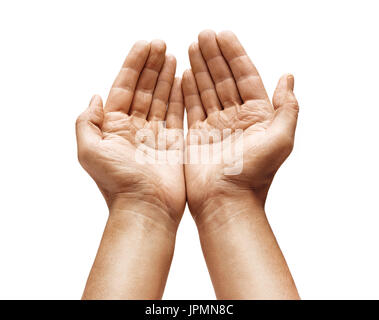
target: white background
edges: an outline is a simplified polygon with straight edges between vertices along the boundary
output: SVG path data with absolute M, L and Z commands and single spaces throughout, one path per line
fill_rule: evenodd
M 0 1 L 0 65 L 1 129 L 0 147 L 0 298 L 41 299 L 76 299 L 80 297 L 100 240 L 107 216 L 107 208 L 97 187 L 77 162 L 74 123 L 77 116 L 87 105 L 92 94 L 97 93 L 105 98 L 128 50 L 136 40 L 159 38 L 166 40 L 168 52 L 177 55 L 179 76 L 189 66 L 187 48 L 201 30 L 211 28 L 217 31 L 229 29 L 237 34 L 258 68 L 271 95 L 281 74 L 291 71 L 295 76 L 295 90 L 301 108 L 294 152 L 279 171 L 271 188 L 266 207 L 269 219 L 288 262 L 302 298 L 311 299 L 379 298 L 379 217 L 378 190 L 379 56 L 378 37 L 379 23 L 377 1 L 227 1 L 158 1 Z M 214 294 L 200 248 L 196 228 L 187 208 L 178 232 L 175 254 L 164 297 L 168 299 L 214 299 Z

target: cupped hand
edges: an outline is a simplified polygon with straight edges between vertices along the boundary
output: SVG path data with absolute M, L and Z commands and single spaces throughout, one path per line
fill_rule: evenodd
M 184 110 L 180 79 L 174 79 L 176 67 L 175 57 L 166 54 L 166 46 L 164 42 L 159 40 L 155 40 L 150 43 L 141 41 L 136 43 L 129 53 L 111 89 L 104 109 L 100 96 L 93 96 L 89 106 L 79 117 L 76 124 L 79 161 L 85 169 L 95 181 L 104 196 L 109 207 L 113 207 L 116 203 L 129 202 L 145 203 L 151 208 L 156 209 L 175 223 L 179 222 L 185 206 L 185 186 L 182 162 L 171 162 L 165 161 L 157 162 L 158 154 L 164 154 L 168 150 L 180 153 L 180 143 L 183 125 L 183 116 Z M 162 147 L 154 140 L 147 143 L 149 135 L 144 136 L 143 132 L 148 132 L 155 136 L 162 130 L 168 134 L 173 133 L 177 140 L 166 144 Z M 145 149 L 142 153 L 148 161 L 139 161 L 135 154 Z M 162 129 L 162 121 L 166 121 L 166 127 Z M 161 219 L 155 216 L 151 219 Z
M 195 217 L 216 211 L 217 207 L 234 199 L 246 201 L 246 196 L 252 196 L 257 203 L 264 204 L 268 189 L 277 170 L 292 150 L 299 106 L 293 93 L 294 79 L 291 75 L 281 76 L 271 103 L 258 72 L 235 35 L 230 32 L 222 32 L 216 35 L 213 31 L 203 31 L 198 38 L 198 42 L 191 45 L 189 49 L 189 56 L 192 70 L 188 70 L 184 73 L 182 83 L 184 99 L 188 117 L 189 135 L 194 131 L 204 132 L 195 134 L 199 136 L 218 131 L 221 133 L 208 141 L 187 137 L 187 159 L 201 159 L 200 154 L 206 147 L 213 151 L 213 157 L 219 152 L 221 156 L 221 162 L 196 163 L 186 162 L 185 173 L 187 196 L 190 209 Z M 226 161 L 224 149 L 227 141 L 233 150 L 237 150 L 236 144 L 242 141 L 241 170 L 228 171 L 231 165 L 239 163 L 238 151 Z M 224 129 L 231 129 L 231 135 L 222 135 Z M 242 131 L 241 136 L 233 135 L 238 130 Z M 230 211 L 233 215 L 233 207 Z

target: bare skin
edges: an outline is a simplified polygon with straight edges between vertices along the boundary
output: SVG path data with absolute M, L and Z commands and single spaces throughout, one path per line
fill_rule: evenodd
M 281 77 L 271 104 L 258 73 L 235 36 L 228 31 L 217 35 L 210 30 L 199 34 L 199 44 L 193 44 L 189 51 L 192 70 L 185 72 L 182 82 L 174 77 L 176 65 L 175 58 L 165 54 L 165 45 L 163 41 L 139 42 L 133 47 L 113 85 L 104 108 L 100 97 L 94 96 L 87 110 L 80 115 L 76 123 L 79 161 L 96 182 L 108 205 L 110 213 L 101 243 L 83 295 L 83 299 L 158 299 L 162 297 L 174 249 L 176 231 L 184 210 L 187 188 L 187 200 L 198 227 L 203 250 L 215 289 L 217 297 L 221 299 L 291 299 L 299 297 L 290 273 L 265 216 L 264 205 L 267 193 L 275 173 L 292 149 L 297 119 L 298 107 L 293 91 L 294 80 L 291 75 Z M 182 90 L 187 110 L 189 128 L 211 132 L 215 129 L 243 130 L 243 169 L 237 174 L 225 174 L 228 164 L 186 164 L 184 174 L 182 163 L 141 163 L 135 160 L 141 146 L 147 146 L 145 160 L 155 160 L 166 152 L 180 155 L 184 112 Z M 229 139 L 232 145 L 237 143 L 230 137 L 219 136 L 206 144 L 187 139 L 187 153 L 197 155 L 192 147 L 223 146 Z M 176 138 L 162 148 L 156 139 L 162 121 L 166 121 L 166 131 Z M 141 129 L 150 130 L 155 138 L 147 141 L 139 136 Z
M 237 175 L 225 175 L 226 164 L 185 164 L 186 191 L 189 207 L 198 227 L 203 250 L 211 276 L 217 297 L 221 299 L 293 299 L 299 297 L 294 283 L 288 268 L 265 216 L 264 206 L 268 190 L 277 170 L 290 153 L 293 147 L 298 111 L 298 104 L 293 93 L 294 79 L 292 75 L 281 76 L 271 104 L 258 72 L 234 34 L 230 32 L 222 32 L 217 35 L 212 31 L 205 31 L 199 34 L 198 42 L 191 45 L 189 49 L 191 68 L 184 73 L 182 84 L 189 128 L 210 131 L 217 129 L 243 129 L 243 170 Z M 194 144 L 204 144 L 187 140 L 188 153 L 192 153 L 204 148 L 194 149 Z M 222 137 L 209 142 L 209 147 L 224 142 Z
M 184 210 L 186 198 L 183 165 L 166 163 L 144 164 L 136 161 L 136 152 L 143 141 L 135 138 L 140 129 L 150 129 L 156 133 L 161 121 L 166 121 L 167 131 L 176 131 L 183 128 L 183 117 L 184 111 L 180 79 L 175 79 L 176 60 L 173 56 L 165 54 L 166 46 L 163 41 L 155 40 L 150 43 L 141 41 L 136 43 L 129 53 L 111 89 L 104 108 L 100 97 L 94 95 L 88 108 L 79 117 L 76 123 L 79 161 L 97 184 L 107 203 L 110 213 L 101 244 L 83 295 L 83 299 L 158 299 L 162 296 L 173 253 L 176 231 Z M 149 148 L 155 152 L 153 157 L 159 153 L 157 145 L 150 144 Z M 166 148 L 172 150 L 172 145 L 168 144 Z

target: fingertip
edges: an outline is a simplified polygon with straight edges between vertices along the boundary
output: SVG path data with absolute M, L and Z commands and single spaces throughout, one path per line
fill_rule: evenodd
M 128 61 L 129 56 L 135 57 L 139 59 L 144 63 L 146 60 L 149 54 L 150 50 L 150 42 L 144 40 L 140 40 L 134 43 L 134 44 L 130 50 L 125 62 Z
M 96 94 L 94 94 L 91 99 L 90 102 L 89 106 L 95 106 L 102 105 L 102 100 L 101 96 L 100 96 Z
M 151 42 L 151 48 L 153 48 L 159 52 L 160 53 L 162 53 L 166 51 L 166 44 L 163 40 L 159 39 L 153 39 Z
M 287 88 L 291 90 L 292 92 L 294 89 L 294 76 L 291 74 L 287 74 Z
M 97 96 L 95 93 L 91 98 L 89 104 L 90 107 L 92 105 L 94 101 Z
M 190 55 L 197 51 L 198 49 L 199 51 L 199 46 L 198 42 L 192 42 L 188 49 L 189 56 Z
M 203 42 L 216 37 L 216 32 L 210 29 L 205 29 L 199 33 L 198 38 L 199 42 Z
M 88 126 L 88 122 L 90 122 L 94 124 L 100 128 L 102 124 L 104 115 L 103 114 L 103 108 L 102 99 L 99 95 L 95 94 L 96 95 L 93 95 L 90 101 L 89 105 L 79 116 L 76 121 L 76 126 L 77 130 L 78 130 L 80 126 L 83 133 L 86 129 L 83 131 L 83 127 L 87 127 Z
M 149 49 L 150 47 L 150 43 L 148 41 L 144 40 L 140 40 L 136 42 L 133 46 L 134 49 L 145 50 Z
M 273 102 L 274 109 L 276 110 L 286 105 L 291 105 L 294 109 L 298 108 L 297 101 L 293 91 L 294 85 L 294 76 L 291 74 L 285 74 L 280 77 L 280 78 L 277 86 L 274 92 L 273 98 L 272 102 Z
M 170 53 L 166 53 L 166 59 L 167 59 L 171 61 L 176 61 L 176 57 L 172 54 Z
M 228 30 L 224 30 L 220 32 L 217 35 L 217 40 L 221 40 L 222 41 L 231 39 L 235 39 L 236 37 L 236 36 L 232 31 Z
M 278 89 L 287 90 L 289 90 L 293 91 L 294 87 L 294 76 L 291 74 L 287 73 L 283 75 L 282 75 L 279 80 L 278 85 Z
M 166 62 L 170 63 L 175 64 L 175 67 L 177 62 L 177 61 L 175 56 L 172 54 L 168 53 L 165 58 L 166 60 Z

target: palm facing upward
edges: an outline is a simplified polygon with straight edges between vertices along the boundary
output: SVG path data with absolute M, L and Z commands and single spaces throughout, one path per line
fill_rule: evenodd
M 224 163 L 216 164 L 186 164 L 185 171 L 188 203 L 195 216 L 201 213 L 210 202 L 216 198 L 240 196 L 251 192 L 263 205 L 269 187 L 275 173 L 292 149 L 296 125 L 298 110 L 297 102 L 293 93 L 293 77 L 289 75 L 283 76 L 279 81 L 272 103 L 270 102 L 258 72 L 234 34 L 230 32 L 223 32 L 217 35 L 212 31 L 204 31 L 199 36 L 199 42 L 191 45 L 189 49 L 189 55 L 192 69 L 184 72 L 182 84 L 185 103 L 187 110 L 189 128 L 209 131 L 229 129 L 233 132 L 239 129 L 243 130 L 242 138 L 243 142 L 243 164 L 242 171 L 231 175 L 225 174 L 225 169 L 228 165 Z M 201 143 L 187 140 L 189 153 L 202 152 L 192 146 Z M 214 140 L 210 142 L 215 144 L 224 142 L 221 134 L 220 141 Z M 236 140 L 231 140 L 232 145 Z
M 182 164 L 155 163 L 141 163 L 136 160 L 136 153 L 139 147 L 146 144 L 143 134 L 139 136 L 141 129 L 157 135 L 161 122 L 166 121 L 167 127 L 166 131 L 175 133 L 179 140 L 183 119 L 183 107 L 180 79 L 174 79 L 176 64 L 174 56 L 165 55 L 166 45 L 161 41 L 157 40 L 150 43 L 144 42 L 138 42 L 134 45 L 126 59 L 123 66 L 112 87 L 104 110 L 100 97 L 94 96 L 87 110 L 77 119 L 77 134 L 79 159 L 82 165 L 97 183 L 109 206 L 113 205 L 114 201 L 121 198 L 141 200 L 168 213 L 175 222 L 179 222 L 185 203 L 185 190 L 183 168 Z M 152 153 L 152 159 L 158 155 L 157 144 L 149 144 L 148 148 Z M 175 144 L 168 144 L 165 148 L 172 149 Z

